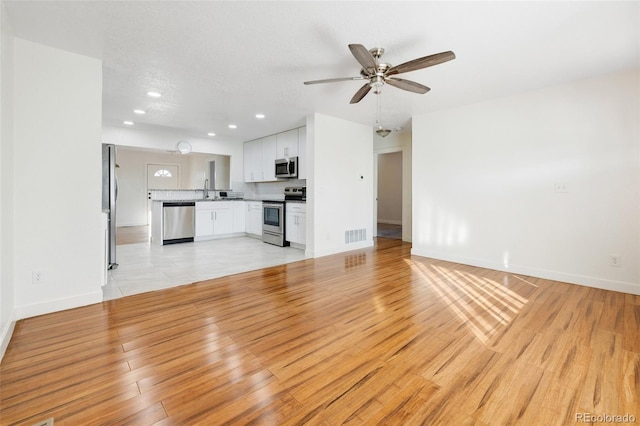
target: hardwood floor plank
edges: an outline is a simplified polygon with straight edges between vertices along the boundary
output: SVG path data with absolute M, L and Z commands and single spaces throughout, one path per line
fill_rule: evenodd
M 0 367 L 0 424 L 28 424 L 53 416 L 56 425 L 97 424 L 248 424 L 309 425 L 364 424 L 407 425 L 576 424 L 576 413 L 640 415 L 640 297 L 420 257 L 410 255 L 411 245 L 397 240 L 377 239 L 375 247 L 288 264 L 154 292 L 139 294 L 98 304 L 19 321 Z
M 624 307 L 624 326 L 623 343 L 625 349 L 636 353 L 640 353 L 640 333 L 637 331 L 640 330 L 640 304 L 634 304 L 626 303 Z
M 635 365 L 625 364 L 625 357 L 627 362 L 632 361 L 624 354 L 622 338 L 618 334 L 605 330 L 598 330 L 593 339 L 593 353 L 581 395 L 580 406 L 593 413 L 603 414 L 617 412 L 618 407 L 635 403 L 636 407 L 640 407 L 640 395 L 626 396 L 630 389 L 617 388 L 620 384 L 625 382 L 625 376 L 629 379 L 628 372 L 626 376 L 624 370 L 636 372 Z M 640 380 L 634 377 L 633 381 L 626 380 L 627 386 L 633 385 L 635 389 L 635 382 Z

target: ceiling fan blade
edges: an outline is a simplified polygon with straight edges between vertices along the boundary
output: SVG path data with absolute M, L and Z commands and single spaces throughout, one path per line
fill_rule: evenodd
M 359 44 L 349 44 L 348 46 L 352 54 L 356 59 L 365 69 L 372 68 L 376 69 L 377 65 L 374 58 L 368 50 L 363 45 Z
M 309 81 L 305 81 L 304 84 L 307 85 L 317 84 L 328 83 L 344 81 L 357 80 L 364 80 L 365 78 L 361 76 L 360 76 L 355 77 L 336 78 L 317 80 Z
M 430 89 L 430 88 L 419 83 L 404 79 L 393 78 L 389 78 L 384 81 L 394 87 L 408 91 L 421 94 L 427 93 Z
M 369 83 L 367 83 L 361 87 L 355 94 L 352 98 L 349 104 L 353 104 L 357 103 L 365 97 L 367 93 L 371 90 L 371 87 Z
M 410 61 L 404 63 L 390 68 L 386 75 L 391 75 L 409 72 L 425 68 L 436 65 L 455 59 L 455 55 L 452 51 L 448 51 L 430 55 Z

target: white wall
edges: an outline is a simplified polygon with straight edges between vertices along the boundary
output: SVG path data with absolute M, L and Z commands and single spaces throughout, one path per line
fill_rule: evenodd
M 307 146 L 308 150 L 307 203 L 307 251 L 310 256 L 316 257 L 373 245 L 373 139 L 371 127 L 319 114 L 315 114 L 307 118 Z M 366 229 L 366 240 L 361 242 L 345 244 L 345 230 Z
M 377 192 L 377 222 L 398 225 L 402 225 L 402 152 L 393 152 L 378 155 Z
M 636 71 L 614 74 L 566 84 L 481 103 L 413 117 L 413 181 L 418 182 L 413 191 L 413 254 L 603 288 L 640 294 L 640 178 L 639 174 L 640 156 L 640 73 Z M 622 255 L 622 267 L 609 267 L 609 254 Z M 556 192 L 555 184 L 565 185 L 567 192 Z
M 411 131 L 404 131 L 402 132 L 392 132 L 387 137 L 383 138 L 378 135 L 374 132 L 373 139 L 375 155 L 383 154 L 393 152 L 402 152 L 402 226 L 402 237 L 403 241 L 412 242 L 412 136 Z
M 14 92 L 13 96 L 14 140 L 14 245 L 14 284 L 16 317 L 21 318 L 102 301 L 101 280 L 102 249 L 101 176 L 101 98 L 102 84 L 101 61 L 15 38 L 14 43 Z M 42 282 L 38 284 L 31 283 L 34 270 L 42 273 Z
M 0 3 L 0 361 L 9 343 L 15 322 L 14 295 L 14 282 L 13 223 L 14 219 L 13 206 L 14 186 L 13 171 L 13 106 L 11 101 L 13 97 L 13 38 L 4 8 L 4 3 Z

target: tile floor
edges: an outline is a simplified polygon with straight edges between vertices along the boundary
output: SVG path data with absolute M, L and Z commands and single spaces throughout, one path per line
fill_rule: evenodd
M 116 255 L 119 266 L 114 270 L 109 271 L 107 283 L 103 288 L 103 300 L 109 300 L 131 295 L 195 282 L 296 261 L 305 259 L 304 251 L 289 247 L 279 247 L 264 243 L 260 240 L 248 237 L 238 237 L 225 239 L 161 246 L 145 243 L 118 245 Z

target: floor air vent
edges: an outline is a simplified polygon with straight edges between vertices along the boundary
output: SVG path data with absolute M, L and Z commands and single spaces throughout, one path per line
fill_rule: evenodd
M 362 228 L 360 229 L 349 230 L 345 231 L 345 244 L 355 243 L 356 242 L 365 241 L 366 239 L 366 229 Z

